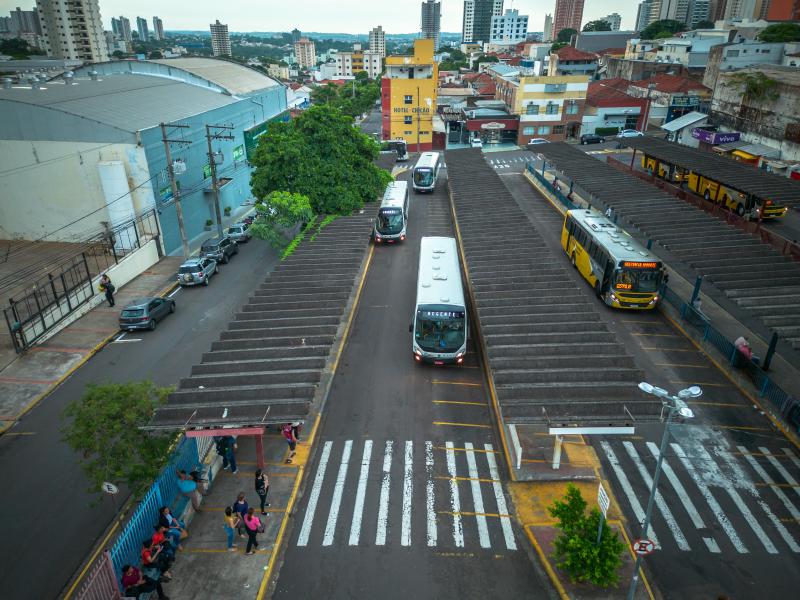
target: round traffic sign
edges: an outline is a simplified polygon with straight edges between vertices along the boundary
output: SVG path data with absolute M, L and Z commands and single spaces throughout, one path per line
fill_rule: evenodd
M 117 486 L 112 483 L 108 482 L 104 482 L 101 487 L 104 492 L 113 495 L 117 494 L 119 491 Z
M 633 546 L 633 550 L 637 555 L 644 556 L 651 554 L 655 549 L 655 544 L 653 541 L 646 539 L 639 539 L 634 541 Z

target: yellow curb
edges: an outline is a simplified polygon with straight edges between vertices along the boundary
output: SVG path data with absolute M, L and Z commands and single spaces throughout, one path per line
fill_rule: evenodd
M 566 591 L 556 573 L 535 537 L 533 533 L 530 529 L 530 526 L 527 525 L 523 528 L 529 540 L 535 549 L 551 581 L 555 587 L 559 595 L 562 600 L 570 600 Z

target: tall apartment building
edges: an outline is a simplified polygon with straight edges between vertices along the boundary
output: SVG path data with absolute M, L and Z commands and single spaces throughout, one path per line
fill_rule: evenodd
M 604 21 L 610 25 L 612 31 L 619 31 L 621 24 L 621 17 L 622 16 L 615 12 L 601 18 L 600 20 Z
M 651 22 L 652 8 L 655 0 L 643 0 L 638 6 L 636 19 L 634 28 L 636 31 L 640 31 L 646 28 Z
M 132 42 L 132 37 L 131 28 L 129 19 L 123 16 L 121 16 L 117 19 L 112 18 L 112 31 L 118 38 L 127 42 Z
M 369 53 L 378 53 L 382 59 L 386 54 L 385 33 L 380 25 L 371 30 L 369 33 Z
M 688 13 L 687 25 L 691 26 L 702 21 L 709 20 L 710 10 L 710 0 L 693 0 L 690 5 Z
M 213 56 L 232 56 L 230 37 L 227 24 L 223 24 L 217 19 L 210 27 L 212 51 Z
M 52 57 L 93 62 L 104 62 L 108 60 L 108 54 L 99 7 L 99 0 L 37 0 L 37 9 L 43 37 L 44 50 Z
M 757 0 L 727 0 L 724 17 L 725 20 L 744 19 L 752 19 L 756 11 L 756 6 Z
M 336 77 L 352 77 L 361 72 L 366 72 L 370 78 L 374 78 L 381 74 L 382 68 L 382 58 L 379 53 L 367 51 L 355 50 L 351 52 L 338 52 L 335 59 L 336 71 Z
M 767 17 L 770 20 L 800 20 L 800 0 L 772 0 L 768 6 Z
M 382 140 L 404 139 L 411 150 L 425 151 L 432 149 L 433 135 L 433 117 L 437 109 L 438 66 L 434 58 L 434 39 L 415 39 L 413 56 L 388 56 L 385 60 L 385 73 L 381 81 Z
M 296 28 L 291 31 L 291 36 L 292 42 L 293 44 L 298 42 L 302 37 L 301 31 Z
M 31 33 L 41 35 L 42 31 L 39 19 L 39 15 L 35 9 L 31 10 L 21 10 L 18 6 L 16 10 L 10 11 L 10 25 L 9 32 Z
M 421 4 L 421 37 L 427 39 L 434 39 L 434 51 L 438 50 L 440 45 L 440 36 L 441 28 L 440 24 L 441 16 L 441 3 L 437 0 L 427 0 Z
M 493 16 L 502 16 L 503 12 L 503 0 L 464 0 L 464 7 L 462 37 L 462 43 L 469 43 L 479 42 L 488 43 L 491 38 L 491 25 Z
M 528 28 L 528 15 L 519 15 L 519 11 L 509 9 L 501 16 L 492 16 L 491 23 L 491 30 L 490 43 L 497 44 L 514 44 L 526 40 Z
M 542 41 L 545 42 L 549 42 L 553 40 L 553 19 L 551 14 L 545 14 L 544 27 Z
M 316 54 L 314 41 L 307 38 L 301 38 L 294 44 L 295 60 L 301 68 L 313 68 L 316 64 Z
M 150 36 L 149 33 L 149 29 L 147 20 L 141 17 L 136 18 L 137 31 L 139 40 L 145 42 L 149 41 Z
M 564 29 L 570 28 L 580 32 L 584 6 L 584 0 L 556 0 L 553 30 L 554 38 L 557 37 L 559 32 Z
M 154 39 L 160 41 L 165 39 L 163 24 L 163 21 L 157 16 L 153 16 L 152 20 L 153 24 L 153 35 Z
M 727 5 L 727 0 L 710 0 L 709 20 L 714 21 L 720 20 L 724 18 Z

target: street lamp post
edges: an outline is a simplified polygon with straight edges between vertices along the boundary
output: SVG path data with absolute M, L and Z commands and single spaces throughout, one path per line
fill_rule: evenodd
M 650 521 L 662 465 L 663 459 L 669 439 L 669 430 L 672 419 L 675 413 L 684 418 L 692 418 L 694 414 L 687 404 L 685 400 L 701 397 L 702 389 L 696 385 L 679 391 L 677 396 L 672 396 L 665 390 L 642 381 L 638 386 L 643 392 L 659 397 L 662 402 L 662 415 L 664 409 L 668 410 L 666 421 L 651 487 L 647 507 L 642 525 L 642 538 L 647 538 L 650 525 Z M 628 600 L 634 599 L 639 577 L 639 572 L 643 555 L 638 553 L 637 555 L 628 596 Z

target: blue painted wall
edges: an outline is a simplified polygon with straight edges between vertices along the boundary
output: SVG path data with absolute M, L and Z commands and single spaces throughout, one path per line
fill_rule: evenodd
M 172 159 L 182 159 L 188 168 L 184 174 L 177 176 L 181 191 L 181 205 L 188 239 L 212 235 L 204 230 L 206 219 L 214 220 L 213 194 L 203 191 L 211 188 L 211 179 L 203 173 L 208 162 L 205 124 L 233 125 L 233 131 L 218 131 L 234 135 L 234 140 L 212 140 L 214 152 L 223 151 L 224 161 L 216 166 L 218 179 L 225 177 L 233 179 L 220 190 L 221 212 L 228 206 L 233 210 L 251 197 L 250 180 L 251 169 L 246 161 L 246 153 L 234 161 L 234 149 L 241 146 L 244 151 L 244 130 L 282 115 L 286 109 L 286 95 L 284 86 L 276 86 L 251 95 L 233 104 L 182 120 L 180 124 L 189 125 L 189 129 L 173 129 L 168 134 L 171 139 L 183 139 L 191 144 L 171 144 Z M 160 126 L 141 131 L 141 142 L 146 154 L 150 174 L 155 176 L 151 183 L 159 212 L 166 252 L 171 253 L 180 249 L 181 243 L 174 202 L 171 195 L 166 169 L 166 161 Z

